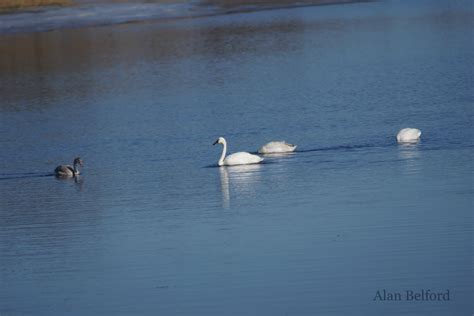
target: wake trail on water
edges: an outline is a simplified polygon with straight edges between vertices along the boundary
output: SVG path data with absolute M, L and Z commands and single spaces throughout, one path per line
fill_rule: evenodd
M 55 175 L 54 173 L 40 173 L 28 172 L 26 173 L 10 173 L 0 174 L 0 181 L 5 180 L 19 179 L 32 178 L 51 177 Z
M 388 144 L 352 144 L 342 145 L 323 147 L 317 148 L 296 150 L 295 152 L 305 153 L 310 152 L 316 152 L 337 151 L 347 151 L 363 149 L 367 148 L 375 148 L 388 147 L 394 144 L 392 144 L 386 143 Z

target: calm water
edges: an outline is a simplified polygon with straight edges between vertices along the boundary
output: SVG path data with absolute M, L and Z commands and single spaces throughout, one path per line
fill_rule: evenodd
M 473 311 L 473 114 L 474 14 L 471 2 L 383 1 L 379 2 L 270 11 L 161 23 L 144 23 L 0 37 L 0 315 L 391 315 L 471 315 Z M 211 145 L 219 135 L 226 137 L 231 151 L 256 151 L 264 142 L 283 139 L 299 145 L 294 155 L 267 158 L 261 166 L 214 168 L 222 148 Z M 396 292 L 415 290 L 450 291 L 450 302 L 372 301 L 378 289 Z M 60 181 L 49 175 L 58 163 L 69 163 L 79 154 L 86 164 L 79 180 Z M 412 146 L 396 145 L 394 134 L 404 126 L 422 129 L 422 142 Z

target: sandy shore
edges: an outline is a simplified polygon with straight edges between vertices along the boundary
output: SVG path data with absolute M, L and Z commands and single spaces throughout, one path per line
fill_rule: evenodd
M 117 24 L 155 20 L 166 20 L 186 18 L 193 18 L 209 16 L 266 10 L 306 6 L 362 2 L 358 0 L 301 0 L 297 1 L 287 0 L 228 0 L 224 1 L 216 0 L 185 1 L 181 0 L 156 0 L 152 1 L 140 0 L 9 0 L 2 2 L 5 9 L 8 2 L 10 8 L 14 7 L 18 9 L 3 11 L 0 20 L 0 34 L 49 31 L 58 29 Z M 62 4 L 59 6 L 51 6 L 51 4 Z

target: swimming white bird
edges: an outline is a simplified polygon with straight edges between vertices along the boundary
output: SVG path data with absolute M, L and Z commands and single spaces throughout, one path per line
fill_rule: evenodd
M 396 137 L 398 142 L 401 143 L 411 143 L 416 142 L 419 140 L 421 133 L 422 132 L 418 129 L 414 128 L 404 128 L 399 131 L 399 132 Z
M 225 157 L 227 149 L 227 145 L 226 141 L 223 137 L 219 137 L 212 145 L 219 144 L 223 144 L 223 150 L 220 158 L 218 162 L 219 166 L 227 165 L 228 166 L 233 165 L 237 165 L 254 164 L 259 163 L 264 160 L 264 159 L 256 155 L 251 154 L 247 152 L 238 152 Z
M 258 153 L 264 154 L 279 153 L 283 153 L 292 152 L 295 150 L 297 146 L 292 144 L 287 143 L 284 141 L 272 141 L 262 146 L 258 151 Z
M 55 175 L 58 177 L 75 177 L 80 174 L 79 170 L 78 165 L 83 166 L 83 160 L 78 157 L 76 158 L 75 158 L 73 162 L 73 166 L 67 165 L 59 165 L 54 171 Z

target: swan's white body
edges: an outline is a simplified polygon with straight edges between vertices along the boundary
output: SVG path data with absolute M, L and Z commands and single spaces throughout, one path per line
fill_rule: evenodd
M 418 129 L 414 128 L 405 128 L 400 130 L 396 137 L 398 142 L 401 143 L 411 143 L 416 142 L 419 140 L 421 133 L 422 132 Z
M 296 148 L 298 146 L 287 143 L 284 141 L 272 141 L 262 146 L 258 151 L 258 153 L 264 154 L 279 153 L 293 152 Z
M 225 166 L 238 165 L 253 164 L 260 163 L 264 159 L 256 155 L 251 154 L 247 152 L 238 152 L 230 155 L 226 157 L 227 147 L 226 141 L 223 137 L 219 137 L 219 138 L 214 144 L 218 143 L 223 145 L 223 150 L 220 158 L 218 162 L 218 166 Z

